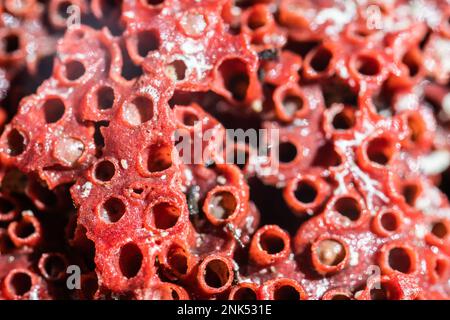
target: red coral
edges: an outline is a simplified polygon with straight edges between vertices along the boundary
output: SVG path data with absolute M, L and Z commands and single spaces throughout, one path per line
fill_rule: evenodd
M 26 9 L 6 0 L 0 11 L 14 16 L 21 27 L 2 25 L 0 36 L 4 44 L 0 58 L 6 81 L 11 81 L 25 67 L 38 73 L 35 62 L 53 50 L 43 44 L 67 29 L 57 44 L 52 74 L 33 94 L 23 99 L 17 111 L 8 109 L 15 117 L 6 125 L 0 139 L 2 191 L 0 195 L 0 259 L 1 299 L 45 299 L 67 297 L 78 299 L 412 299 L 449 298 L 450 265 L 449 144 L 448 66 L 444 60 L 449 41 L 448 6 L 441 1 L 424 1 L 424 6 L 440 15 L 419 17 L 409 4 L 372 1 L 370 6 L 336 1 L 327 2 L 283 0 L 240 5 L 228 0 L 116 1 L 53 1 L 45 5 L 29 0 Z M 226 129 L 258 129 L 279 140 L 264 146 L 244 139 L 233 146 L 234 138 Z M 64 287 L 67 266 L 77 264 L 81 273 L 79 291 Z M 81 25 L 67 25 L 68 15 L 77 8 Z M 228 160 L 241 152 L 246 155 L 243 164 Z M 25 50 L 25 43 L 38 45 L 34 55 Z M 7 122 L 7 112 L 0 114 L 0 126 Z M 44 28 L 43 13 L 50 24 Z

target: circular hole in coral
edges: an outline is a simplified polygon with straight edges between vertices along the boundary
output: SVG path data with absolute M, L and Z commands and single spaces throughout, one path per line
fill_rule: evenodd
M 209 213 L 217 219 L 224 220 L 228 218 L 233 215 L 237 207 L 237 200 L 234 195 L 230 192 L 226 191 L 221 191 L 213 194 L 210 199 L 210 202 L 208 207 Z
M 218 70 L 222 79 L 224 85 L 226 89 L 230 92 L 234 100 L 240 101 L 244 100 L 247 95 L 247 91 L 250 83 L 250 80 L 247 69 L 247 64 L 240 59 L 234 58 L 225 60 L 220 66 Z
M 58 4 L 57 9 L 57 13 L 60 18 L 66 20 L 70 17 L 71 10 L 70 9 L 73 4 L 69 1 L 62 1 Z
M 297 185 L 297 187 L 294 194 L 295 194 L 296 199 L 301 202 L 306 204 L 314 202 L 318 195 L 318 192 L 315 186 L 312 182 L 305 180 L 301 180 Z
M 8 151 L 9 155 L 13 156 L 17 156 L 23 153 L 25 150 L 26 145 L 25 144 L 25 138 L 23 134 L 18 130 L 16 129 L 12 129 L 7 135 L 7 139 Z
M 185 79 L 187 70 L 187 66 L 183 60 L 176 60 L 171 63 L 167 65 L 165 71 L 167 76 L 168 75 L 172 80 L 177 81 L 181 81 Z
M 349 109 L 345 109 L 335 115 L 332 122 L 333 127 L 337 130 L 347 130 L 352 128 L 355 124 L 355 116 L 353 111 Z
M 172 288 L 170 290 L 171 294 L 171 298 L 174 300 L 180 300 L 180 297 L 177 291 Z
M 144 189 L 142 188 L 132 188 L 132 192 L 138 195 L 141 195 L 144 191 Z
M 342 164 L 342 159 L 338 152 L 337 152 L 333 142 L 329 141 L 323 145 L 318 148 L 315 154 L 312 166 L 317 166 L 325 168 L 338 166 Z
M 123 114 L 125 120 L 131 125 L 136 126 L 146 122 L 152 119 L 154 114 L 153 105 L 153 101 L 147 97 L 139 96 L 132 100 L 132 102 L 125 104 Z
M 172 147 L 168 145 L 156 143 L 152 145 L 148 148 L 147 161 L 147 169 L 150 173 L 154 173 L 163 171 L 169 169 L 172 165 Z
M 126 207 L 124 203 L 121 199 L 115 197 L 111 197 L 103 203 L 103 204 L 100 211 L 101 211 L 101 216 L 103 220 L 109 223 L 114 223 L 121 219 L 121 217 L 125 214 L 126 210 Z
M 168 229 L 174 226 L 177 222 L 181 214 L 180 208 L 167 202 L 162 202 L 153 206 L 152 210 L 155 227 L 159 229 Z
M 49 254 L 44 261 L 44 276 L 50 279 L 55 279 L 59 277 L 60 275 L 65 274 L 66 268 L 66 264 L 63 258 L 58 254 Z
M 111 180 L 114 176 L 116 171 L 114 164 L 110 161 L 108 160 L 104 160 L 96 164 L 94 176 L 95 175 L 96 179 L 100 181 L 106 182 Z
M 412 53 L 406 53 L 402 60 L 402 63 L 407 67 L 410 78 L 415 76 L 419 73 L 420 67 L 418 62 Z
M 390 250 L 388 256 L 388 262 L 390 267 L 394 270 L 404 273 L 410 273 L 412 270 L 412 263 L 411 258 L 407 250 L 403 248 L 399 247 Z
M 282 103 L 283 108 L 286 114 L 290 117 L 292 117 L 295 113 L 303 108 L 304 104 L 304 103 L 303 99 L 299 96 L 294 94 L 289 93 L 284 96 Z
M 366 152 L 369 160 L 375 163 L 383 166 L 388 164 L 393 156 L 395 150 L 394 145 L 390 139 L 383 137 L 379 137 L 371 140 L 368 145 Z
M 283 240 L 280 235 L 272 231 L 268 230 L 266 231 L 260 235 L 260 241 L 259 239 L 260 247 L 269 254 L 277 254 L 281 252 L 285 249 L 285 244 Z
M 107 86 L 103 86 L 97 90 L 96 96 L 98 109 L 103 110 L 111 109 L 113 106 L 115 98 L 114 90 L 111 87 Z
M 255 291 L 251 288 L 247 287 L 241 287 L 235 291 L 233 296 L 233 300 L 248 300 L 246 301 L 253 300 L 257 300 L 257 296 Z
M 227 264 L 223 261 L 219 259 L 211 259 L 205 267 L 204 276 L 204 281 L 208 286 L 213 288 L 218 289 L 226 285 L 230 277 L 230 273 Z
M 282 142 L 279 146 L 279 158 L 280 162 L 285 163 L 289 163 L 293 161 L 296 158 L 297 154 L 297 148 L 293 143 L 289 142 Z
M 54 123 L 61 119 L 63 116 L 65 112 L 65 106 L 63 101 L 59 98 L 49 98 L 51 99 L 47 99 L 43 105 L 45 120 L 48 123 Z
M 296 288 L 290 285 L 283 285 L 274 289 L 274 300 L 300 300 L 301 297 L 300 294 Z
M 65 64 L 65 76 L 68 80 L 73 81 L 74 81 L 80 78 L 84 75 L 86 71 L 84 66 L 83 63 L 79 62 L 80 61 L 72 60 L 74 61 L 70 61 Z
M 434 271 L 439 278 L 443 278 L 446 276 L 448 268 L 448 264 L 447 260 L 439 258 L 437 260 L 436 258 L 435 264 Z
M 15 230 L 15 234 L 18 238 L 25 239 L 33 235 L 36 231 L 35 227 L 32 222 L 25 220 L 21 220 L 16 226 Z
M 59 3 L 57 7 L 57 12 L 60 18 L 64 19 L 64 20 L 68 19 L 70 15 L 70 11 L 69 9 L 72 5 L 73 4 L 69 1 L 63 1 Z
M 407 204 L 411 206 L 414 206 L 420 192 L 420 189 L 418 185 L 414 183 L 409 183 L 402 186 L 402 194 Z
M 186 126 L 187 126 L 191 127 L 195 125 L 195 123 L 199 121 L 199 120 L 198 116 L 194 113 L 190 111 L 184 110 L 186 111 L 182 112 L 182 123 Z
M 29 292 L 31 289 L 32 285 L 32 281 L 31 276 L 27 273 L 18 271 L 13 274 L 9 282 L 10 286 L 9 286 L 13 292 L 15 296 L 22 296 Z
M 168 263 L 171 269 L 176 271 L 179 274 L 184 275 L 187 273 L 188 269 L 188 258 L 186 253 L 182 248 L 175 246 L 174 246 L 169 249 L 167 256 Z
M 332 52 L 329 49 L 322 47 L 318 49 L 317 50 L 311 60 L 311 67 L 317 72 L 322 72 L 326 70 L 329 66 L 332 58 L 333 56 Z
M 158 50 L 160 46 L 160 41 L 158 33 L 154 30 L 147 30 L 145 31 L 140 31 L 137 36 L 137 47 L 138 53 L 141 57 L 145 58 L 150 52 Z
M 340 264 L 345 259 L 346 253 L 345 247 L 339 242 L 335 240 L 331 239 L 327 239 L 325 240 L 321 240 L 317 247 L 316 252 L 317 256 L 319 260 L 323 265 L 330 266 L 336 266 Z
M 347 218 L 352 221 L 354 221 L 358 220 L 361 214 L 361 209 L 360 205 L 358 201 L 352 197 L 342 197 L 337 200 L 334 205 L 334 210 L 343 216 Z
M 448 232 L 447 226 L 442 222 L 434 222 L 431 229 L 431 233 L 435 236 L 441 239 L 445 238 L 447 236 Z
M 374 76 L 380 73 L 381 71 L 381 65 L 379 61 L 376 57 L 369 55 L 361 55 L 357 57 L 356 62 L 356 69 L 361 75 L 366 76 Z
M 3 51 L 7 54 L 11 54 L 19 50 L 20 46 L 20 39 L 18 35 L 13 33 L 11 33 L 3 37 L 2 41 L 3 47 Z
M 139 247 L 134 243 L 130 242 L 123 246 L 120 251 L 119 262 L 120 271 L 125 277 L 129 279 L 135 277 L 141 269 L 143 260 L 143 256 L 141 251 Z
M 398 229 L 399 225 L 399 222 L 397 217 L 395 213 L 391 212 L 386 212 L 381 215 L 380 220 L 381 225 L 386 231 L 391 232 L 392 232 Z

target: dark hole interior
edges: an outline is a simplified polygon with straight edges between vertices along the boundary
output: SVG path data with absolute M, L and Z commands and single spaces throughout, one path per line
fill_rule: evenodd
M 182 275 L 186 274 L 188 270 L 188 259 L 186 253 L 182 248 L 177 247 L 173 247 L 169 250 L 167 258 L 169 266 L 178 273 Z
M 183 60 L 175 60 L 166 67 L 166 73 L 172 78 L 177 81 L 181 81 L 185 79 L 186 75 L 187 67 Z
M 279 145 L 279 158 L 280 162 L 284 163 L 288 163 L 293 161 L 296 158 L 297 154 L 297 148 L 293 143 L 289 142 L 284 142 Z
M 160 45 L 160 41 L 159 36 L 157 32 L 153 30 L 148 30 L 144 31 L 140 31 L 137 36 L 137 45 L 138 53 L 140 56 L 145 58 L 150 52 L 158 50 Z
M 361 209 L 359 204 L 357 200 L 351 197 L 343 197 L 338 199 L 334 205 L 334 208 L 338 213 L 352 221 L 355 221 L 359 219 L 361 213 Z
M 127 103 L 125 106 L 124 115 L 125 120 L 132 125 L 136 126 L 146 122 L 152 119 L 154 114 L 153 105 L 153 101 L 147 97 L 141 96 L 137 96 L 139 97 L 134 98 L 131 103 Z
M 419 187 L 415 184 L 407 184 L 403 186 L 402 190 L 402 194 L 406 202 L 407 203 L 411 206 L 414 206 L 417 198 L 418 198 L 419 194 Z
M 289 285 L 283 285 L 274 289 L 274 300 L 300 300 L 300 294 L 297 289 Z
M 104 110 L 112 108 L 114 103 L 115 96 L 114 91 L 111 87 L 107 86 L 102 86 L 97 92 L 97 105 L 100 110 Z
M 67 63 L 66 62 L 65 68 L 66 78 L 71 81 L 74 81 L 78 79 L 84 75 L 86 70 L 85 69 L 84 65 L 80 62 L 75 60 Z
M 58 14 L 61 18 L 66 19 L 69 17 L 69 7 L 73 4 L 69 1 L 63 1 L 58 4 L 57 10 Z
M 36 230 L 34 226 L 31 222 L 25 220 L 21 220 L 17 225 L 15 232 L 16 236 L 23 239 L 27 238 L 35 233 Z
M 50 279 L 52 279 L 57 278 L 60 274 L 65 273 L 65 271 L 66 265 L 62 257 L 58 255 L 49 255 L 45 261 L 44 268 L 47 275 Z
M 45 117 L 45 121 L 48 123 L 54 123 L 61 119 L 63 116 L 65 112 L 65 107 L 64 103 L 61 99 L 57 98 L 53 98 L 46 100 L 45 103 L 44 102 L 43 107 Z
M 411 272 L 412 265 L 411 264 L 411 259 L 407 251 L 403 248 L 394 248 L 390 250 L 388 259 L 389 265 L 392 269 L 399 271 L 403 273 L 407 273 Z
M 204 279 L 206 284 L 211 287 L 217 289 L 222 287 L 228 282 L 230 275 L 229 269 L 225 262 L 220 260 L 216 259 L 208 262 L 205 269 Z
M 105 160 L 100 162 L 96 165 L 95 172 L 95 177 L 96 179 L 101 181 L 106 182 L 111 180 L 115 174 L 115 168 L 114 164 L 110 161 L 109 160 Z
M 219 68 L 219 72 L 221 77 L 222 77 L 225 88 L 230 92 L 232 96 L 235 100 L 240 101 L 244 100 L 247 94 L 247 90 L 249 86 L 250 81 L 247 69 L 246 63 L 239 59 L 230 59 L 223 61 Z
M 387 213 L 383 213 L 380 219 L 381 224 L 384 229 L 390 232 L 395 231 L 398 227 L 398 222 L 397 218 L 395 214 L 390 212 L 385 212 Z
M 235 291 L 234 296 L 234 300 L 257 300 L 257 296 L 255 291 L 253 289 L 246 287 L 242 287 Z
M 160 144 L 155 144 L 151 146 L 150 145 L 149 149 L 147 161 L 147 168 L 149 172 L 153 173 L 163 171 L 171 167 L 172 165 L 172 147 L 168 145 Z
M 174 226 L 177 222 L 179 217 L 180 217 L 181 213 L 179 208 L 169 203 L 165 202 L 162 202 L 155 205 L 152 210 L 154 222 L 157 229 L 168 229 Z
M 21 132 L 20 132 L 16 129 L 12 129 L 8 134 L 7 136 L 8 152 L 11 156 L 17 156 L 23 153 L 25 149 L 25 139 Z
M 260 235 L 260 245 L 263 250 L 270 254 L 275 254 L 279 253 L 283 251 L 285 247 L 285 243 L 280 235 L 269 230 Z
M 210 199 L 209 209 L 208 207 L 209 213 L 218 219 L 222 220 L 226 219 L 232 215 L 236 209 L 237 205 L 237 201 L 234 195 L 227 191 L 222 191 L 214 193 Z
M 122 247 L 120 252 L 119 263 L 120 270 L 123 275 L 127 278 L 132 278 L 136 276 L 141 268 L 143 259 L 142 253 L 140 249 L 136 244 L 132 243 L 128 243 Z
M 437 237 L 442 239 L 446 237 L 448 233 L 448 231 L 446 225 L 442 222 L 437 222 L 432 225 L 431 233 Z
M 375 138 L 369 142 L 366 152 L 369 160 L 380 165 L 387 165 L 391 159 L 394 152 L 394 148 L 392 143 L 389 139 L 382 137 L 378 137 L 380 138 Z
M 303 203 L 310 203 L 314 202 L 318 194 L 316 188 L 311 182 L 307 181 L 300 181 L 297 186 L 296 190 L 295 191 L 295 196 L 297 200 Z
M 355 118 L 353 113 L 354 112 L 348 109 L 342 111 L 335 115 L 332 122 L 333 127 L 338 130 L 347 130 L 353 127 L 355 123 Z
M 311 60 L 311 66 L 314 70 L 318 72 L 322 72 L 326 70 L 328 67 L 332 58 L 332 52 L 328 49 L 321 47 L 315 53 L 312 59 Z
M 22 272 L 16 272 L 12 277 L 10 283 L 10 287 L 13 291 L 15 295 L 20 296 L 22 296 L 30 291 L 32 284 L 32 280 L 29 274 Z
M 112 223 L 116 222 L 125 214 L 126 208 L 124 202 L 120 199 L 115 197 L 111 197 L 103 204 L 102 209 L 101 211 L 103 220 L 107 222 Z
M 357 59 L 356 64 L 357 71 L 361 74 L 365 76 L 374 76 L 380 73 L 381 66 L 378 60 L 374 57 L 367 55 L 368 56 L 365 55 L 361 56 Z
M 15 52 L 19 49 L 20 45 L 19 36 L 15 34 L 9 34 L 3 38 L 3 45 L 4 51 L 8 54 L 14 53 Z

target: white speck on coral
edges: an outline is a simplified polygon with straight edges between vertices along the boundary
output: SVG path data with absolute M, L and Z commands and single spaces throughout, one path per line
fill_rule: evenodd
M 88 197 L 91 191 L 93 186 L 91 182 L 86 182 L 81 188 L 81 197 L 84 198 Z
M 124 170 L 128 169 L 128 165 L 127 160 L 123 159 L 120 161 L 120 163 L 123 169 L 126 169 Z

